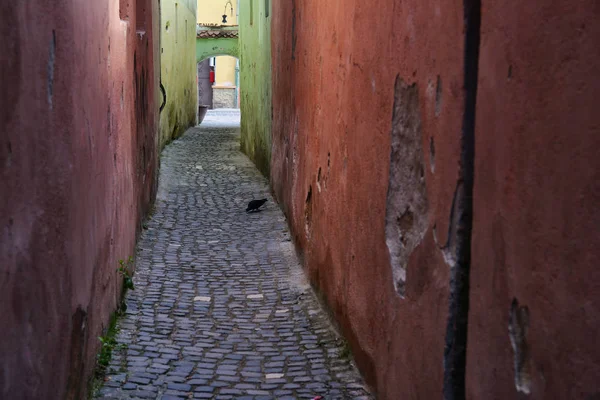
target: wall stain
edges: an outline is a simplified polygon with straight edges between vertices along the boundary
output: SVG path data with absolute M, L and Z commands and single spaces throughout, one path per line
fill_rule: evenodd
M 307 195 L 305 202 L 305 207 L 304 211 L 305 217 L 305 226 L 306 240 L 310 240 L 311 229 L 312 219 L 312 185 L 309 185 L 309 187 Z
M 137 51 L 134 54 L 134 73 L 135 113 L 137 125 L 137 133 L 138 143 L 142 143 L 142 145 L 138 147 L 138 156 L 134 158 L 138 159 L 138 176 L 144 177 L 145 175 L 147 164 L 147 157 L 145 145 L 143 144 L 146 135 L 145 128 L 147 125 L 149 105 L 148 98 L 148 76 L 146 68 L 143 62 L 138 72 L 137 61 Z
M 295 60 L 295 53 L 297 41 L 296 24 L 296 0 L 292 0 L 292 23 L 291 27 L 292 41 L 292 55 L 290 59 Z
M 451 251 L 456 263 L 450 272 L 450 287 L 449 306 L 445 340 L 444 361 L 443 400 L 464 400 L 466 396 L 465 382 L 469 304 L 471 257 L 471 246 L 473 218 L 473 200 L 475 145 L 475 123 L 480 41 L 481 13 L 481 0 L 465 0 L 463 4 L 463 12 L 465 24 L 464 67 L 463 73 L 464 97 L 464 108 L 461 135 L 461 142 L 459 176 L 453 201 L 450 230 L 455 230 L 453 235 L 448 237 L 450 246 L 455 248 Z M 454 218 L 456 218 L 456 225 L 454 228 Z M 452 237 L 457 239 L 451 243 Z
M 0 27 L 0 50 L 4 56 L 2 62 L 0 62 L 0 76 L 4 78 L 9 78 L 2 81 L 4 86 L 0 92 L 0 119 L 0 126 L 6 127 L 11 120 L 15 115 L 15 110 L 18 104 L 21 93 L 20 87 L 21 73 L 21 53 L 22 47 L 20 39 L 20 28 L 18 24 L 2 24 Z M 0 5 L 0 14 L 8 21 L 18 21 L 18 8 L 14 6 L 12 2 L 2 2 Z
M 52 36 L 50 41 L 49 50 L 49 54 L 47 68 L 47 91 L 48 103 L 51 110 L 53 109 L 53 97 L 54 75 L 55 60 L 56 42 L 56 35 L 55 30 L 52 30 Z
M 70 370 L 67 389 L 68 394 L 67 399 L 72 400 L 83 398 L 81 391 L 82 387 L 81 383 L 84 378 L 84 364 L 85 350 L 87 346 L 87 320 L 88 316 L 86 311 L 79 306 L 76 311 L 72 316 L 71 323 L 71 333 L 70 342 L 71 346 L 70 353 Z
M 442 109 L 443 100 L 442 95 L 442 83 L 441 78 L 438 74 L 436 83 L 435 102 L 435 115 L 437 118 L 440 114 Z

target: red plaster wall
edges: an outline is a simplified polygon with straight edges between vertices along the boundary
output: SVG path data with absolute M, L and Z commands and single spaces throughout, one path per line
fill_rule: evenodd
M 116 272 L 118 261 L 132 255 L 140 219 L 146 212 L 155 194 L 157 161 L 156 139 L 159 97 L 158 41 L 153 32 L 158 32 L 158 3 L 150 0 L 139 0 L 146 4 L 145 31 L 136 33 L 134 1 L 93 1 L 46 0 L 35 2 L 3 2 L 0 6 L 0 105 L 0 312 L 4 328 L 0 345 L 0 399 L 80 399 L 85 397 L 102 331 L 117 303 L 120 287 Z M 129 17 L 129 22 L 119 19 L 121 4 L 131 9 L 120 14 Z
M 600 116 L 595 105 L 600 88 L 600 3 L 594 0 L 520 2 L 508 7 L 498 0 L 483 7 L 476 132 L 475 198 L 473 239 L 467 385 L 469 398 L 505 399 L 517 397 L 513 380 L 513 354 L 508 334 L 509 310 L 513 297 L 529 309 L 530 325 L 527 338 L 530 354 L 532 383 L 530 399 L 590 399 L 600 395 L 600 311 L 600 157 Z
M 463 43 L 462 2 L 401 1 L 387 0 L 375 4 L 354 0 L 332 0 L 326 4 L 318 0 L 292 0 L 288 2 L 273 2 L 272 43 L 273 71 L 273 141 L 271 174 L 273 189 L 287 215 L 312 282 L 321 292 L 351 344 L 354 355 L 369 383 L 376 388 L 381 399 L 441 398 L 444 344 L 448 306 L 449 270 L 434 240 L 433 229 L 435 225 L 440 245 L 446 242 L 452 198 L 457 179 L 463 100 L 462 88 Z M 407 84 L 416 84 L 418 88 L 428 202 L 428 227 L 422 242 L 412 254 L 407 273 L 406 298 L 402 299 L 394 290 L 385 237 L 386 198 L 388 183 L 394 85 L 398 75 Z M 435 111 L 435 89 L 438 74 L 442 81 L 443 100 L 439 116 Z M 432 137 L 435 144 L 435 174 L 429 166 L 429 142 Z M 310 205 L 305 204 L 310 187 Z
M 373 4 L 354 0 L 294 0 L 273 3 L 272 38 L 273 80 L 273 116 L 271 174 L 273 190 L 287 216 L 313 285 L 319 290 L 349 341 L 360 368 L 381 399 L 433 399 L 442 397 L 443 364 L 451 269 L 438 249 L 446 243 L 453 196 L 458 179 L 464 99 L 464 40 L 463 1 L 446 2 L 385 0 Z M 534 368 L 533 398 L 583 398 L 598 391 L 600 356 L 596 342 L 600 326 L 598 257 L 600 214 L 598 164 L 599 121 L 592 96 L 599 91 L 600 8 L 591 0 L 525 3 L 509 7 L 501 2 L 483 3 L 475 143 L 475 184 L 467 374 L 467 396 L 476 399 L 516 399 L 511 345 L 508 336 L 508 313 L 513 296 L 530 309 L 531 327 L 528 335 Z M 418 87 L 428 203 L 428 227 L 423 240 L 410 257 L 404 300 L 395 293 L 385 239 L 386 198 L 388 182 L 395 77 Z M 436 82 L 439 74 L 442 90 L 436 116 Z M 435 169 L 431 168 L 430 140 L 435 146 Z

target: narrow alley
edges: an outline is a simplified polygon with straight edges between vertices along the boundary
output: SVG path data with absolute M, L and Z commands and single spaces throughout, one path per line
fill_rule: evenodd
M 311 399 L 321 395 L 327 399 L 370 399 L 353 364 L 345 342 L 338 337 L 307 282 L 295 254 L 284 216 L 269 194 L 268 183 L 248 158 L 239 151 L 239 110 L 210 110 L 201 126 L 192 128 L 163 151 L 155 211 L 138 243 L 134 288 L 125 297 L 127 311 L 117 324 L 117 341 L 104 386 L 97 393 L 98 398 L 217 399 Z M 246 204 L 252 199 L 269 198 L 261 213 L 245 213 Z
M 600 87 L 600 0 L 505 1 L 341 0 L 46 0 L 0 2 L 0 311 L 4 328 L 0 342 L 0 400 L 216 399 L 397 400 L 600 400 L 600 281 L 600 115 L 595 106 Z M 245 212 L 252 200 L 268 199 L 258 212 Z

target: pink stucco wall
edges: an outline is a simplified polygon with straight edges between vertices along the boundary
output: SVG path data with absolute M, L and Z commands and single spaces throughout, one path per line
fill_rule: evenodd
M 157 160 L 156 138 L 160 92 L 158 86 L 158 3 L 150 0 L 134 1 L 115 0 L 86 2 L 45 0 L 36 2 L 3 2 L 0 6 L 0 87 L 0 310 L 4 328 L 0 345 L 0 398 L 23 399 L 83 399 L 101 334 L 118 300 L 120 287 L 116 272 L 118 261 L 132 255 L 140 220 L 147 210 L 155 193 Z
M 431 399 L 443 397 L 445 347 L 453 338 L 447 325 L 454 307 L 468 316 L 467 355 L 464 383 L 459 372 L 445 388 L 473 399 L 516 399 L 513 354 L 508 334 L 509 314 L 513 297 L 529 308 L 530 322 L 527 343 L 533 368 L 534 398 L 586 398 L 598 391 L 600 356 L 595 342 L 600 324 L 598 257 L 600 253 L 598 156 L 600 122 L 592 94 L 599 92 L 600 33 L 596 22 L 600 9 L 591 0 L 546 4 L 538 0 L 509 7 L 500 2 L 483 3 L 480 31 L 471 32 L 465 25 L 464 7 L 477 1 L 440 2 L 387 0 L 374 4 L 353 0 L 294 0 L 272 3 L 273 115 L 271 174 L 273 190 L 287 216 L 312 283 L 322 295 L 350 343 L 360 369 L 382 399 Z M 390 147 L 394 142 L 392 132 L 414 129 L 422 138 L 409 144 L 408 158 L 421 161 L 409 167 L 421 171 L 425 189 L 413 203 L 421 205 L 408 224 L 419 241 L 408 257 L 404 298 L 395 291 L 386 239 L 389 179 L 396 167 L 390 168 Z M 457 251 L 471 269 L 468 303 L 453 302 L 451 273 Z M 456 210 L 452 210 L 454 195 L 465 187 L 465 170 L 475 178 L 473 198 L 457 196 Z M 456 215 L 470 215 L 469 204 L 473 207 L 472 233 Z M 476 108 L 464 100 L 478 89 Z M 466 47 L 475 45 L 481 33 L 480 55 Z M 474 117 L 477 121 L 474 131 L 467 126 Z M 470 69 L 479 67 L 479 79 Z

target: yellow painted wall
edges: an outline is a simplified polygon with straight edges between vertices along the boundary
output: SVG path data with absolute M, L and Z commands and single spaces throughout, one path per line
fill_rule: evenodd
M 196 57 L 196 0 L 161 0 L 161 22 L 160 37 L 161 55 L 161 81 L 166 91 L 167 97 L 167 102 L 160 116 L 160 136 L 159 140 L 160 150 L 168 142 L 184 133 L 187 128 L 196 124 L 197 118 L 197 80 Z
M 197 0 L 197 19 L 198 23 L 227 25 L 238 25 L 237 15 L 237 0 L 232 0 L 231 3 L 233 6 L 233 16 L 231 12 L 231 5 L 227 4 L 227 24 L 222 24 L 222 16 L 225 10 L 225 4 L 228 0 Z M 228 56 L 220 56 L 216 58 L 216 65 L 215 84 L 218 86 L 235 86 L 235 74 L 236 58 Z
M 235 86 L 235 68 L 237 60 L 235 57 L 227 56 L 220 56 L 216 58 L 216 65 L 215 84 L 222 86 Z

